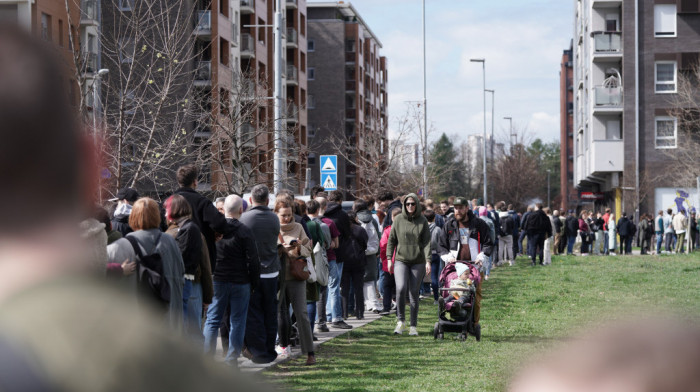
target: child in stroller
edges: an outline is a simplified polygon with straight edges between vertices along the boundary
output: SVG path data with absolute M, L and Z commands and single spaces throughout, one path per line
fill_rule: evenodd
M 481 278 L 477 267 L 471 263 L 460 261 L 447 264 L 441 273 L 439 282 L 442 295 L 439 299 L 438 321 L 435 325 L 433 337 L 443 339 L 445 331 L 450 332 L 461 332 L 459 338 L 464 341 L 467 337 L 467 333 L 471 334 L 480 340 L 480 327 L 474 324 L 473 315 L 473 306 L 475 299 L 476 288 Z

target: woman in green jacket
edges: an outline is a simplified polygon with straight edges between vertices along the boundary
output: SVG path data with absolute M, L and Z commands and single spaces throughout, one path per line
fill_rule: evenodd
M 404 198 L 402 213 L 396 217 L 392 225 L 387 247 L 387 255 L 395 255 L 395 261 L 394 272 L 396 284 L 397 314 L 398 321 L 394 333 L 401 334 L 405 331 L 405 304 L 406 292 L 408 291 L 410 299 L 410 326 L 409 335 L 417 337 L 417 318 L 419 306 L 419 287 L 426 273 L 430 273 L 431 261 L 429 224 L 422 214 L 418 196 L 414 194 L 409 194 Z M 391 257 L 389 257 L 389 269 L 391 270 Z

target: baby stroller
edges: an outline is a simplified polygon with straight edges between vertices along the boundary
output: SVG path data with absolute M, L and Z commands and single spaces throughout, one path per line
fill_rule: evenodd
M 438 311 L 438 320 L 435 324 L 434 329 L 434 339 L 444 339 L 444 332 L 454 332 L 459 333 L 459 339 L 463 341 L 467 339 L 468 334 L 472 334 L 479 342 L 481 337 L 480 325 L 475 325 L 474 320 L 473 308 L 476 300 L 476 287 L 481 279 L 478 268 L 473 264 L 469 262 L 458 261 L 454 263 L 447 263 L 442 271 L 440 275 L 439 281 L 441 296 L 438 301 L 439 306 Z M 464 264 L 469 270 L 469 279 L 471 282 L 467 288 L 450 287 L 452 281 L 459 278 L 456 268 L 457 264 Z M 460 299 L 455 299 L 451 292 L 461 292 Z

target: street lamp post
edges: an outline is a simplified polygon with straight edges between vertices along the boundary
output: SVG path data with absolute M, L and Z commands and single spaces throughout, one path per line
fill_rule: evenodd
M 283 135 L 282 122 L 283 99 L 282 96 L 282 60 L 283 56 L 282 47 L 283 31 L 282 0 L 276 0 L 276 11 L 274 15 L 273 29 L 274 43 L 274 81 L 273 85 L 274 107 L 274 144 L 273 185 L 274 193 L 277 194 L 282 188 L 286 175 L 286 169 L 284 163 L 282 133 Z
M 491 89 L 488 89 L 484 91 L 491 93 L 492 99 L 492 124 L 491 128 L 490 153 L 491 164 L 492 170 L 495 161 L 494 158 L 494 125 L 495 103 L 495 90 Z
M 550 207 L 550 176 L 551 170 L 549 169 L 546 170 L 547 174 L 547 207 Z
M 483 159 L 483 178 L 484 182 L 483 193 L 483 205 L 487 205 L 487 187 L 488 183 L 487 179 L 486 160 L 486 93 L 485 70 L 485 59 L 470 59 L 471 63 L 472 62 L 482 63 L 483 87 L 483 120 L 484 118 L 483 135 L 482 151 Z
M 512 140 L 513 136 L 517 136 L 513 134 L 512 119 L 512 117 L 508 116 L 502 118 L 509 121 L 510 124 L 509 129 L 510 129 L 509 133 L 511 140 L 511 144 L 512 146 L 516 143 L 512 143 Z

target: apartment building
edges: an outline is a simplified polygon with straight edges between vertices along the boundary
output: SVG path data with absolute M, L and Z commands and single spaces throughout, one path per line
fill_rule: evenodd
M 61 54 L 67 66 L 68 71 L 65 77 L 66 91 L 73 105 L 77 107 L 81 101 L 80 85 L 88 112 L 93 112 L 93 82 L 96 74 L 100 67 L 100 49 L 98 37 L 98 32 L 100 25 L 100 2 L 96 0 L 70 0 L 66 3 L 62 0 L 0 0 L 0 23 L 15 23 L 25 28 L 39 38 L 53 43 Z M 76 59 L 73 48 L 78 47 L 81 52 Z
M 661 208 L 667 208 L 667 200 L 675 195 L 679 185 L 674 181 L 673 168 L 669 166 L 665 153 L 678 147 L 678 122 L 671 114 L 674 96 L 677 92 L 679 76 L 697 63 L 700 44 L 700 4 L 696 1 L 651 0 L 645 1 L 617 0 L 575 0 L 574 76 L 574 183 L 587 207 L 613 207 L 616 213 L 648 213 Z
M 387 87 L 388 77 L 386 57 L 380 55 L 381 42 L 351 3 L 337 2 L 307 3 L 308 12 L 309 92 L 309 145 L 308 166 L 310 170 L 310 186 L 320 183 L 319 155 L 338 155 L 336 187 L 350 195 L 376 192 L 376 180 L 372 175 L 372 166 L 386 164 L 385 156 L 388 144 L 387 125 Z
M 564 211 L 577 209 L 579 203 L 578 194 L 573 182 L 574 178 L 574 130 L 573 125 L 574 115 L 573 88 L 574 90 L 573 71 L 573 40 L 570 47 L 563 52 L 560 68 L 560 174 L 561 204 L 559 208 Z

